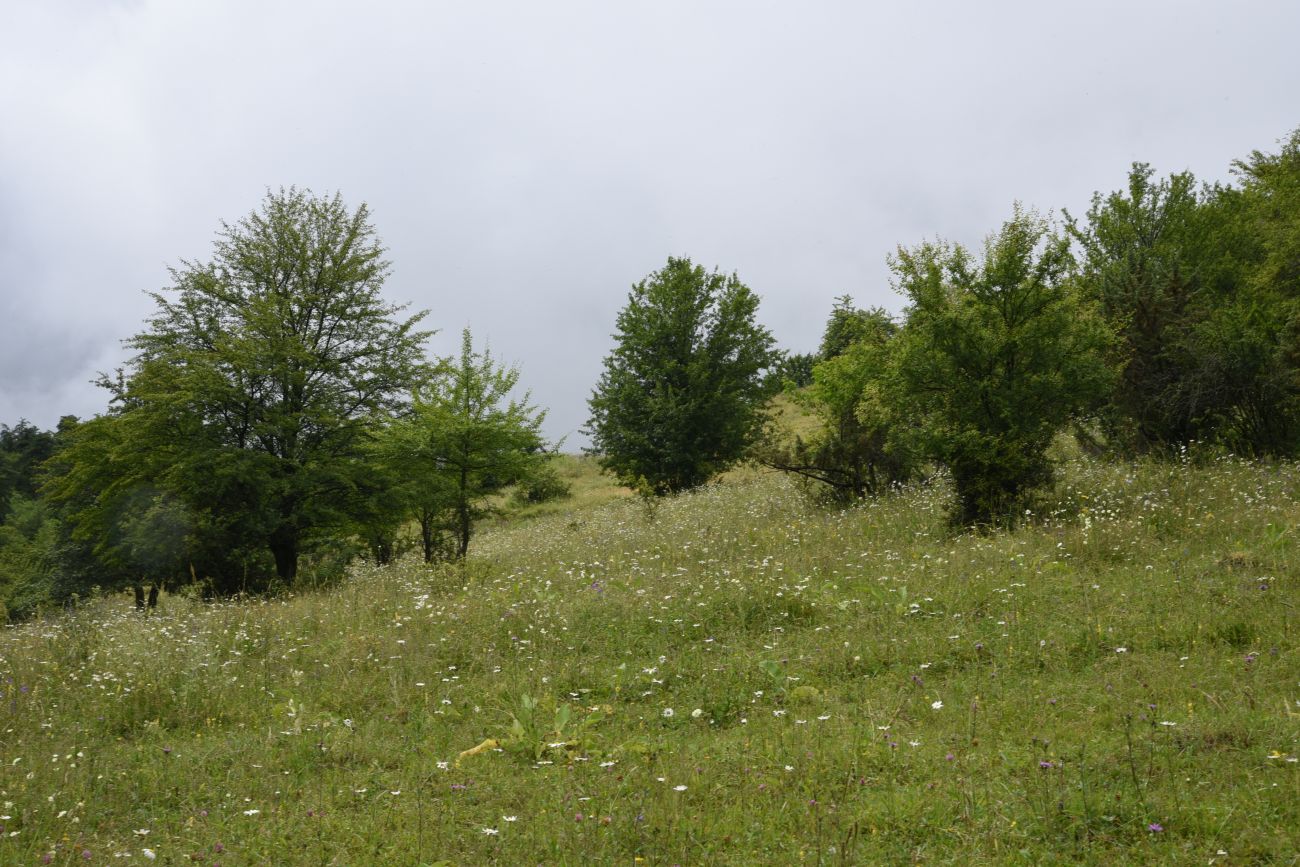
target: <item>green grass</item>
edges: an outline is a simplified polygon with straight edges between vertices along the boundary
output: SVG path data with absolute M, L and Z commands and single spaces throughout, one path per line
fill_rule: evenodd
M 562 454 L 551 457 L 552 465 L 561 480 L 570 486 L 569 496 L 540 503 L 520 505 L 512 500 L 513 488 L 509 488 L 495 499 L 494 505 L 502 510 L 502 516 L 495 524 L 516 522 L 522 519 L 582 512 L 599 505 L 633 496 L 630 490 L 617 484 L 613 477 L 602 472 L 597 459 L 589 456 Z
M 769 405 L 769 414 L 778 427 L 789 433 L 807 439 L 821 431 L 822 425 L 818 417 L 793 401 L 788 395 L 783 393 L 774 397 Z
M 160 864 L 502 864 L 1177 863 L 1295 863 L 1300 842 L 1300 660 L 1296 638 L 1300 468 L 1289 464 L 1126 465 L 1075 460 L 1066 466 L 1058 492 L 1014 533 L 952 535 L 945 526 L 946 485 L 919 486 L 843 512 L 812 505 L 790 480 L 749 470 L 649 511 L 637 499 L 601 493 L 597 481 L 565 505 L 484 528 L 465 567 L 359 568 L 341 589 L 266 601 L 207 604 L 174 595 L 144 618 L 119 597 L 0 633 L 0 863 L 137 863 L 149 847 Z M 459 762 L 457 755 L 491 737 L 500 743 Z

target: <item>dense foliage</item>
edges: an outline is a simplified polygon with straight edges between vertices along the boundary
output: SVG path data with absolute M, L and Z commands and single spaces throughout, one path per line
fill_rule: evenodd
M 9 515 L 14 495 L 31 500 L 37 495 L 39 467 L 55 453 L 55 433 L 41 430 L 25 420 L 21 420 L 13 427 L 0 423 L 0 523 Z
M 128 345 L 138 351 L 127 370 L 103 381 L 114 400 L 112 411 L 73 430 L 50 485 L 51 498 L 64 507 L 75 537 L 92 542 L 97 554 L 113 571 L 163 581 L 200 577 L 217 592 L 262 589 L 273 575 L 286 586 L 295 582 L 301 556 L 347 532 L 378 493 L 365 451 L 377 419 L 400 409 L 425 370 L 417 324 L 423 314 L 402 319 L 379 295 L 388 267 L 364 206 L 349 211 L 338 195 L 322 199 L 294 189 L 268 194 L 260 210 L 234 224 L 223 224 L 211 261 L 174 268 L 172 290 L 154 295 L 157 311 Z
M 493 512 L 491 497 L 509 485 L 523 483 L 545 474 L 546 444 L 540 429 L 546 413 L 530 405 L 527 393 L 519 399 L 509 398 L 519 379 L 519 369 L 498 364 L 487 350 L 475 352 L 469 330 L 463 331 L 460 356 L 444 360 L 434 375 L 416 390 L 410 412 L 393 422 L 380 438 L 379 455 L 394 479 L 387 500 L 400 506 L 396 516 L 400 521 L 413 520 L 419 524 L 424 560 L 429 563 L 443 554 L 459 560 L 467 554 L 475 521 Z
M 1082 281 L 1122 340 L 1114 359 L 1122 371 L 1103 419 L 1110 437 L 1132 451 L 1179 445 L 1198 437 L 1211 397 L 1193 386 L 1198 374 L 1194 325 L 1210 291 L 1203 245 L 1204 203 L 1189 172 L 1155 182 L 1151 167 L 1139 163 L 1132 168 L 1126 192 L 1094 197 L 1085 229 L 1072 221 L 1070 232 L 1083 250 Z
M 1055 435 L 1070 419 L 1092 407 L 1107 394 L 1112 374 L 1103 357 L 1110 333 L 1068 281 L 1071 260 L 1066 239 L 1051 235 L 1046 222 L 1032 213 L 1018 209 L 997 235 L 988 238 L 980 262 L 960 246 L 929 242 L 913 249 L 900 248 L 892 263 L 899 289 L 908 299 L 907 319 L 895 357 L 891 399 L 896 408 L 909 407 L 916 417 L 916 435 L 923 452 L 948 468 L 954 478 L 957 500 L 956 519 L 965 524 L 988 524 L 1013 519 L 1033 492 L 1052 482 L 1052 468 L 1046 452 Z
M 877 309 L 858 309 L 850 295 L 844 295 L 835 299 L 825 327 L 817 356 L 817 360 L 828 361 L 844 353 L 856 344 L 864 340 L 875 341 L 880 337 L 883 310 Z
M 879 494 L 915 476 L 950 476 L 957 524 L 1008 525 L 1050 491 L 1054 468 L 1048 445 L 1069 429 L 1091 451 L 1116 457 L 1300 457 L 1300 134 L 1298 129 L 1273 153 L 1257 151 L 1233 165 L 1234 182 L 1206 186 L 1186 172 L 1160 177 L 1148 164 L 1134 164 L 1121 190 L 1096 196 L 1081 218 L 1066 214 L 1064 237 L 1031 212 L 1019 210 L 978 255 L 941 241 L 900 248 L 891 264 L 906 306 L 898 318 L 836 298 L 817 353 L 774 352 L 772 335 L 756 321 L 758 297 L 739 280 L 676 258 L 635 285 L 617 321 L 616 343 L 589 402 L 593 448 L 620 482 L 650 495 L 680 492 L 714 478 L 744 456 L 804 476 L 839 505 Z M 459 359 L 425 361 L 419 321 L 379 296 L 388 267 L 366 210 L 294 189 L 268 194 L 259 211 L 221 229 L 210 261 L 181 263 L 142 331 L 127 342 L 136 353 L 126 368 L 101 379 L 112 399 L 106 412 L 84 421 L 65 417 L 55 431 L 0 424 L 0 611 L 15 619 L 95 593 L 132 589 L 138 605 L 154 604 L 160 591 L 197 583 L 208 595 L 253 592 L 326 581 L 367 547 L 376 562 L 389 562 L 417 543 L 427 560 L 465 557 L 475 521 L 509 503 L 522 510 L 567 492 L 540 434 L 541 412 L 509 395 L 519 376 L 465 342 Z M 804 412 L 811 423 L 759 437 L 772 395 L 785 390 L 781 408 Z
M 1146 163 L 1132 166 L 1125 190 L 1095 197 L 1083 220 L 1066 214 L 1065 237 L 1050 232 L 1044 222 L 1022 210 L 989 241 L 982 263 L 965 250 L 938 242 L 902 249 L 893 261 L 898 288 L 909 302 L 896 337 L 881 328 L 883 313 L 856 309 L 848 296 L 835 300 L 810 384 L 791 396 L 822 423 L 812 434 L 766 439 L 753 454 L 760 462 L 818 480 L 837 501 L 876 491 L 879 467 L 908 468 L 905 458 L 923 456 L 950 471 L 956 482 L 958 523 L 1008 523 L 1053 479 L 1047 446 L 1068 426 L 1088 447 L 1120 456 L 1226 451 L 1255 456 L 1296 456 L 1300 449 L 1300 134 L 1297 130 L 1276 155 L 1257 152 L 1234 166 L 1241 185 L 1202 187 L 1185 171 L 1160 180 Z
M 823 343 L 823 359 L 812 367 L 812 381 L 803 389 L 788 381 L 790 400 L 819 420 L 818 428 L 806 436 L 785 428 L 774 419 L 751 455 L 756 461 L 771 468 L 791 472 L 821 484 L 832 502 L 844 503 L 881 492 L 910 478 L 916 469 L 916 456 L 911 443 L 897 434 L 905 424 L 887 401 L 884 388 L 899 327 L 883 309 L 857 310 L 848 297 L 839 299 L 828 322 Z M 853 337 L 829 355 L 824 353 L 850 332 Z M 843 326 L 851 323 L 851 332 Z
M 617 319 L 616 342 L 589 402 L 591 443 L 606 467 L 627 485 L 644 487 L 660 495 L 701 485 L 741 458 L 760 430 L 761 410 L 769 394 L 762 375 L 776 361 L 771 333 L 755 321 L 759 298 L 735 276 L 708 271 L 685 258 L 670 258 L 666 266 L 635 285 Z
M 1106 319 L 1121 338 L 1114 360 L 1121 377 L 1100 419 L 1114 450 L 1120 453 L 1175 452 L 1197 442 L 1252 455 L 1292 456 L 1300 452 L 1300 225 L 1300 129 L 1273 155 L 1257 152 L 1234 167 L 1241 186 L 1198 187 L 1189 172 L 1158 181 L 1147 164 L 1134 164 L 1126 191 L 1095 197 L 1084 221 L 1069 219 L 1069 232 L 1082 251 L 1081 285 L 1101 305 Z

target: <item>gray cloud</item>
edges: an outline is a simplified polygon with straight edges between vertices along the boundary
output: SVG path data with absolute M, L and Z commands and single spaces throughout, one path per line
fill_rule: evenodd
M 1092 191 L 1119 187 L 1131 160 L 1224 180 L 1231 160 L 1274 143 L 1299 123 L 1294 96 L 1300 83 L 1291 41 L 1300 28 L 1300 8 L 1282 0 L 1239 3 L 1229 16 L 1219 4 L 1178 2 L 1070 4 L 922 2 L 907 4 L 712 2 L 407 4 L 213 2 L 6 4 L 0 19 L 0 422 L 25 416 L 49 426 L 65 411 L 86 415 L 102 409 L 104 396 L 86 382 L 124 357 L 118 341 L 137 330 L 150 305 L 142 293 L 167 284 L 166 264 L 207 257 L 215 229 L 255 208 L 267 186 L 296 184 L 369 202 L 395 266 L 388 294 L 431 311 L 435 352 L 452 352 L 466 323 L 502 357 L 517 360 L 556 437 L 577 430 L 627 287 L 674 254 L 737 273 L 763 297 L 762 316 L 785 347 L 814 348 L 834 295 L 898 309 L 884 260 L 895 247 L 938 235 L 973 245 L 1009 215 L 1012 202 L 1082 211 Z

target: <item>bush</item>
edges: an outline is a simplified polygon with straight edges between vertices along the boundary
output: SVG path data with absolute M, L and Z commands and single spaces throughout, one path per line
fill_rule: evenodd
M 916 459 L 905 437 L 898 436 L 899 420 L 880 402 L 881 384 L 887 371 L 897 326 L 883 310 L 853 311 L 858 334 L 856 341 L 813 367 L 813 382 L 804 390 L 791 390 L 790 397 L 797 404 L 816 415 L 821 424 L 820 430 L 807 438 L 784 435 L 772 425 L 763 443 L 757 447 L 753 455 L 760 464 L 816 481 L 832 502 L 845 503 L 878 492 L 909 479 L 916 469 Z M 836 313 L 844 314 L 843 300 Z
M 546 463 L 519 483 L 512 494 L 512 502 L 520 506 L 537 504 L 566 498 L 571 495 L 571 485 L 560 477 L 559 473 L 552 464 Z

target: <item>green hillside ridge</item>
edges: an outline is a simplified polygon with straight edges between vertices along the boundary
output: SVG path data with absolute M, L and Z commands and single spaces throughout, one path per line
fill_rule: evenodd
M 155 613 L 141 617 L 122 596 L 0 632 L 0 864 L 142 863 L 258 864 L 1221 863 L 1285 863 L 1300 851 L 1300 662 L 1296 639 L 1300 467 L 1219 460 L 1203 465 L 1069 461 L 1055 495 L 1013 533 L 953 535 L 945 518 L 950 488 L 940 479 L 838 512 L 815 504 L 792 479 L 751 469 L 652 507 L 602 482 L 587 458 L 562 463 L 576 496 L 485 527 L 463 565 L 361 567 L 333 591 L 217 604 L 166 594 Z

